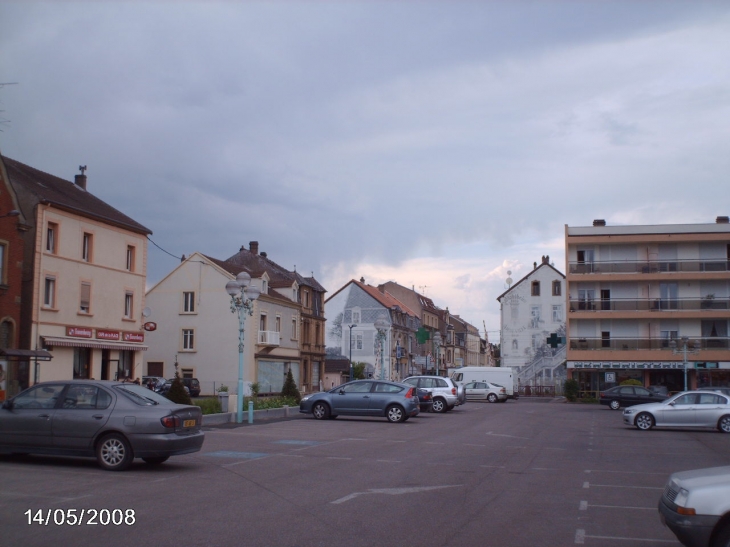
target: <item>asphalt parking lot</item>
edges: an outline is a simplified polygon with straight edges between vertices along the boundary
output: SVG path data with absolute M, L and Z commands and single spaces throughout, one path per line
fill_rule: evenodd
M 620 413 L 599 406 L 540 402 L 523 399 L 502 404 L 470 403 L 445 415 L 423 414 L 402 424 L 391 424 L 383 419 L 342 418 L 321 422 L 308 417 L 233 427 L 207 428 L 202 452 L 173 458 L 156 469 L 138 461 L 125 473 L 102 472 L 93 460 L 45 457 L 0 458 L 1 545 L 88 544 L 158 546 L 423 546 L 475 545 L 516 547 L 585 545 L 593 546 L 679 545 L 672 533 L 661 525 L 656 507 L 665 481 L 673 471 L 730 464 L 730 436 L 712 431 L 667 430 L 643 432 L 623 426 Z

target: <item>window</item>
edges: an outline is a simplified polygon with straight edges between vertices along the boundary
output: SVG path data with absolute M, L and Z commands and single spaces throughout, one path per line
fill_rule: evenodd
M 351 311 L 352 315 L 352 323 L 357 324 L 361 323 L 361 314 L 359 309 L 355 309 Z
M 295 317 L 293 318 L 292 319 L 292 327 L 291 338 L 293 339 L 297 339 L 297 318 Z
M 261 313 L 260 316 L 259 331 L 264 332 L 262 331 L 267 331 L 267 316 L 265 313 Z
M 91 348 L 76 347 L 74 350 L 74 358 L 73 379 L 86 379 L 90 378 L 91 362 Z
M 125 292 L 124 309 L 124 318 L 131 319 L 133 315 L 133 293 L 129 292 Z
M 533 281 L 531 285 L 531 295 L 534 296 L 540 296 L 540 282 L 538 281 Z
M 79 311 L 86 314 L 90 313 L 91 284 L 88 282 L 81 282 L 80 299 L 80 304 Z
M 183 292 L 183 313 L 195 313 L 195 293 L 191 291 L 189 292 Z
M 604 348 L 610 348 L 611 346 L 611 340 L 610 331 L 602 331 L 601 336 L 601 347 Z
M 82 260 L 86 262 L 92 262 L 93 235 L 89 233 L 83 233 L 82 252 Z
M 579 305 L 579 310 L 594 310 L 595 290 L 591 289 L 578 289 Z
M 555 322 L 560 322 L 563 320 L 562 311 L 562 306 L 560 305 L 553 305 L 552 308 L 552 321 Z
M 54 223 L 49 222 L 47 226 L 46 243 L 46 251 L 53 254 L 57 254 L 57 245 L 58 229 L 58 225 Z
M 55 277 L 51 276 L 46 276 L 45 280 L 44 289 L 44 307 L 53 308 L 55 307 L 55 297 L 56 281 Z
M 355 335 L 354 345 L 356 350 L 362 350 L 363 348 L 363 334 L 361 333 Z
M 262 287 L 261 294 L 268 294 L 268 283 L 266 279 L 263 279 L 262 282 Z
M 278 333 L 282 332 L 281 331 L 281 316 L 279 315 L 277 315 L 275 319 L 275 331 Z
M 303 290 L 303 303 L 304 307 L 309 308 L 309 292 L 305 290 L 304 292 Z
M 0 285 L 7 284 L 6 273 L 5 261 L 6 253 L 6 244 L 0 242 Z
M 134 271 L 135 267 L 135 247 L 130 245 L 131 246 L 127 246 L 126 257 L 126 269 L 129 271 Z
M 538 328 L 541 321 L 541 306 L 531 306 L 531 328 Z
M 183 350 L 191 351 L 195 349 L 194 340 L 194 329 L 182 329 L 182 346 Z
M 561 289 L 562 285 L 560 281 L 557 280 L 552 282 L 552 295 L 555 296 L 561 296 Z

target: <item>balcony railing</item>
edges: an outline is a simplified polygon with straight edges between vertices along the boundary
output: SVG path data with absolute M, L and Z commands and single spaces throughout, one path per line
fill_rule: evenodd
M 276 346 L 280 346 L 280 333 L 275 331 L 259 331 L 258 338 L 258 343 L 263 345 Z
M 625 338 L 570 338 L 569 343 L 570 350 L 593 350 L 616 351 L 639 350 L 671 350 L 670 339 Z M 692 341 L 697 340 L 700 345 L 694 347 L 701 350 L 717 350 L 730 349 L 730 337 L 708 337 L 704 338 L 692 337 Z
M 569 262 L 569 274 L 630 273 L 671 273 L 682 272 L 687 273 L 710 272 L 725 272 L 730 271 L 730 261 L 726 259 L 709 259 L 705 260 L 638 261 L 596 262 Z
M 588 300 L 580 300 L 570 299 L 570 311 L 668 311 L 676 310 L 685 311 L 710 310 L 730 310 L 730 298 L 711 298 L 707 297 L 702 298 L 663 299 L 659 298 L 643 299 L 633 299 L 619 298 Z

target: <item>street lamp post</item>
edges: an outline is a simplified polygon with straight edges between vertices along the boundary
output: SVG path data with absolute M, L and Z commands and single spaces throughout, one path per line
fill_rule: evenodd
M 251 281 L 251 276 L 247 273 L 243 271 L 236 276 L 236 279 L 228 282 L 225 287 L 227 292 L 231 298 L 230 308 L 232 313 L 237 313 L 239 322 L 239 341 L 238 350 L 239 354 L 238 375 L 237 414 L 236 419 L 238 424 L 243 422 L 243 402 L 244 392 L 243 387 L 244 369 L 243 365 L 244 339 L 244 327 L 246 316 L 253 316 L 254 302 L 260 294 L 260 290 L 256 287 L 250 285 Z M 249 421 L 251 421 L 252 416 L 249 416 Z
M 699 342 L 695 340 L 691 341 L 687 336 L 683 336 L 679 339 L 682 345 L 681 349 L 677 347 L 677 341 L 673 339 L 669 342 L 672 349 L 673 354 L 683 354 L 684 390 L 684 392 L 688 390 L 687 368 L 688 362 L 687 358 L 688 354 L 695 354 L 699 352 Z M 694 349 L 688 349 L 688 346 L 692 346 Z
M 349 331 L 349 344 L 350 348 L 349 353 L 349 381 L 353 381 L 354 371 L 353 372 L 352 353 L 352 338 L 351 340 L 352 329 L 358 325 L 353 323 L 352 325 L 348 325 Z
M 378 339 L 380 343 L 380 365 L 381 369 L 380 374 L 380 379 L 385 381 L 384 360 L 384 351 L 385 347 L 386 331 L 389 325 L 385 317 L 380 315 L 374 324 L 375 329 L 376 327 Z
M 433 336 L 433 342 L 435 347 L 436 355 L 436 374 L 438 377 L 439 373 L 440 348 L 442 342 L 442 338 L 440 333 L 437 329 Z

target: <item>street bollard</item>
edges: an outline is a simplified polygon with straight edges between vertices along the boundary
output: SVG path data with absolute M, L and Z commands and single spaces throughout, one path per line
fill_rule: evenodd
M 248 424 L 252 424 L 254 420 L 254 405 L 253 401 L 249 401 L 248 406 Z

